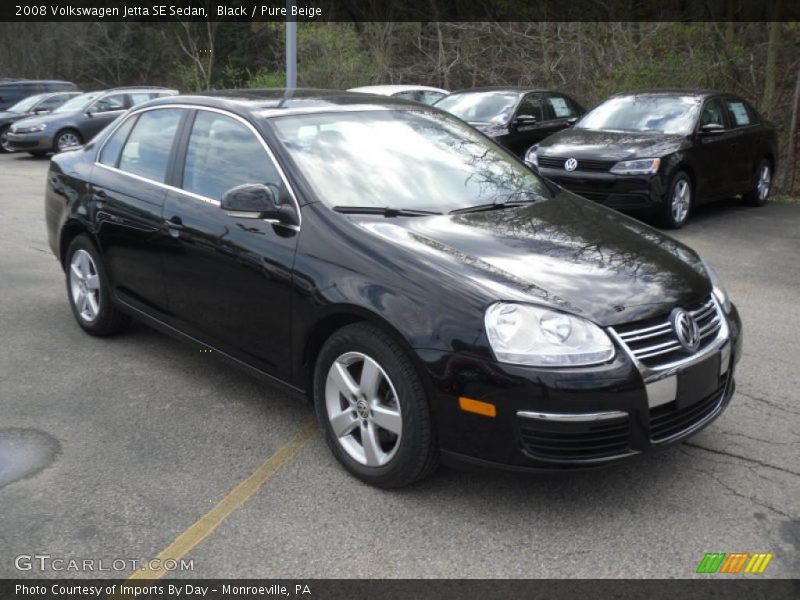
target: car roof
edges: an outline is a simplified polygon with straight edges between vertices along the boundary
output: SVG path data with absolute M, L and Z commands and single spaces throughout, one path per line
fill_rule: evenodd
M 0 78 L 0 85 L 9 84 L 20 84 L 18 83 L 34 84 L 45 83 L 50 84 L 54 83 L 65 84 L 69 84 L 74 85 L 73 83 L 68 81 L 62 80 L 45 80 L 31 79 L 17 78 L 19 79 L 11 78 Z
M 413 101 L 390 96 L 374 95 L 346 91 L 303 88 L 294 89 L 250 89 L 224 90 L 180 95 L 160 98 L 137 105 L 136 110 L 163 105 L 183 104 L 193 106 L 223 109 L 242 116 L 271 117 L 292 114 L 334 112 L 345 112 L 357 110 L 416 109 L 439 110 Z
M 695 96 L 699 98 L 705 98 L 717 95 L 731 95 L 714 90 L 706 89 L 693 89 L 667 88 L 657 89 L 649 89 L 625 91 L 614 94 L 609 97 L 616 97 L 638 95 L 674 95 Z
M 516 86 L 485 86 L 483 87 L 462 89 L 452 92 L 452 94 L 480 93 L 489 92 L 509 92 L 518 93 L 541 92 L 546 92 L 563 93 L 556 90 L 545 89 L 536 87 Z
M 450 94 L 447 90 L 440 88 L 422 85 L 407 85 L 394 84 L 390 85 L 375 85 L 355 87 L 347 90 L 347 91 L 352 92 L 371 93 L 381 95 L 390 95 L 406 91 L 413 91 L 417 90 L 426 91 L 432 91 L 446 94 Z

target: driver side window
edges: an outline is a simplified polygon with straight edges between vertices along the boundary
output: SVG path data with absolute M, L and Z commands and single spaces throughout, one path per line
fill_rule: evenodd
M 516 116 L 533 116 L 539 121 L 545 120 L 541 95 L 536 94 L 526 96 L 521 102 Z
M 104 97 L 96 101 L 89 109 L 90 112 L 98 113 L 107 112 L 125 109 L 125 94 L 117 94 Z
M 702 127 L 709 124 L 717 124 L 726 127 L 723 111 L 721 103 L 718 99 L 714 99 L 708 102 L 707 102 L 703 110 L 700 121 L 700 126 Z

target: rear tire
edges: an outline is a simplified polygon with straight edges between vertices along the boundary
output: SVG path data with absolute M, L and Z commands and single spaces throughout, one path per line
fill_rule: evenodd
M 690 178 L 687 173 L 683 171 L 679 171 L 673 176 L 667 193 L 662 203 L 660 219 L 661 226 L 667 229 L 678 229 L 684 226 L 688 220 L 692 209 L 693 197 L 692 183 Z
M 743 195 L 743 200 L 746 205 L 756 207 L 764 206 L 768 202 L 773 175 L 771 161 L 765 158 L 760 161 L 756 170 L 753 188 Z
M 113 303 L 110 293 L 107 276 L 102 263 L 102 258 L 88 236 L 82 234 L 75 237 L 69 245 L 65 255 L 67 294 L 73 314 L 82 329 L 93 336 L 106 336 L 115 334 L 126 328 L 130 322 L 130 318 L 119 310 Z
M 429 476 L 437 468 L 439 456 L 425 389 L 407 353 L 394 338 L 382 330 L 366 323 L 358 323 L 338 329 L 323 345 L 316 363 L 314 378 L 314 398 L 317 415 L 327 443 L 335 457 L 347 471 L 364 482 L 383 488 L 401 488 Z
M 45 157 L 47 155 L 47 151 L 29 151 L 28 154 L 34 157 L 39 158 Z

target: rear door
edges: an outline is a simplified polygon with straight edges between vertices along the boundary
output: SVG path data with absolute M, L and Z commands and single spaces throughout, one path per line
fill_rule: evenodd
M 731 165 L 731 177 L 737 192 L 746 191 L 752 188 L 758 161 L 763 157 L 759 153 L 762 145 L 760 141 L 760 131 L 755 113 L 741 98 L 726 96 L 723 100 L 733 134 L 732 139 L 733 161 Z
M 246 183 L 272 183 L 281 189 L 282 201 L 296 205 L 293 195 L 260 134 L 244 119 L 224 112 L 198 109 L 185 142 L 185 156 L 175 174 L 173 185 L 177 188 L 168 192 L 163 216 L 172 233 L 163 256 L 170 310 L 178 327 L 189 334 L 278 378 L 288 380 L 290 376 L 292 269 L 298 234 L 297 229 L 226 213 L 220 207 L 220 201 L 227 190 Z
M 162 215 L 166 191 L 166 182 L 177 134 L 188 112 L 183 109 L 173 108 L 159 108 L 129 116 L 106 141 L 101 150 L 93 171 L 93 195 L 98 238 L 112 287 L 120 298 L 139 309 L 151 313 L 166 314 L 167 306 L 161 263 L 161 248 L 169 236 Z

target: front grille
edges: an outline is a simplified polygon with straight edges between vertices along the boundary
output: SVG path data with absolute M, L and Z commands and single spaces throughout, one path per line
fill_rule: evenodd
M 677 339 L 668 315 L 662 317 L 614 327 L 614 331 L 638 362 L 650 368 L 657 369 L 685 359 L 690 356 Z M 701 352 L 717 338 L 721 328 L 722 317 L 713 298 L 709 296 L 706 300 L 687 309 L 697 322 L 700 334 L 700 344 L 694 354 Z
M 520 417 L 520 439 L 524 452 L 535 458 L 552 461 L 589 461 L 629 454 L 629 427 L 627 416 L 599 421 L 575 422 L 553 422 Z
M 613 161 L 589 160 L 585 159 L 577 159 L 577 164 L 576 171 L 608 172 L 616 163 Z M 562 158 L 543 156 L 538 156 L 537 161 L 539 167 L 563 169 L 567 158 Z
M 723 400 L 726 385 L 723 385 L 714 392 L 698 402 L 682 409 L 678 409 L 675 401 L 650 410 L 650 437 L 653 442 L 663 442 L 675 437 L 701 423 L 711 416 L 716 412 Z

